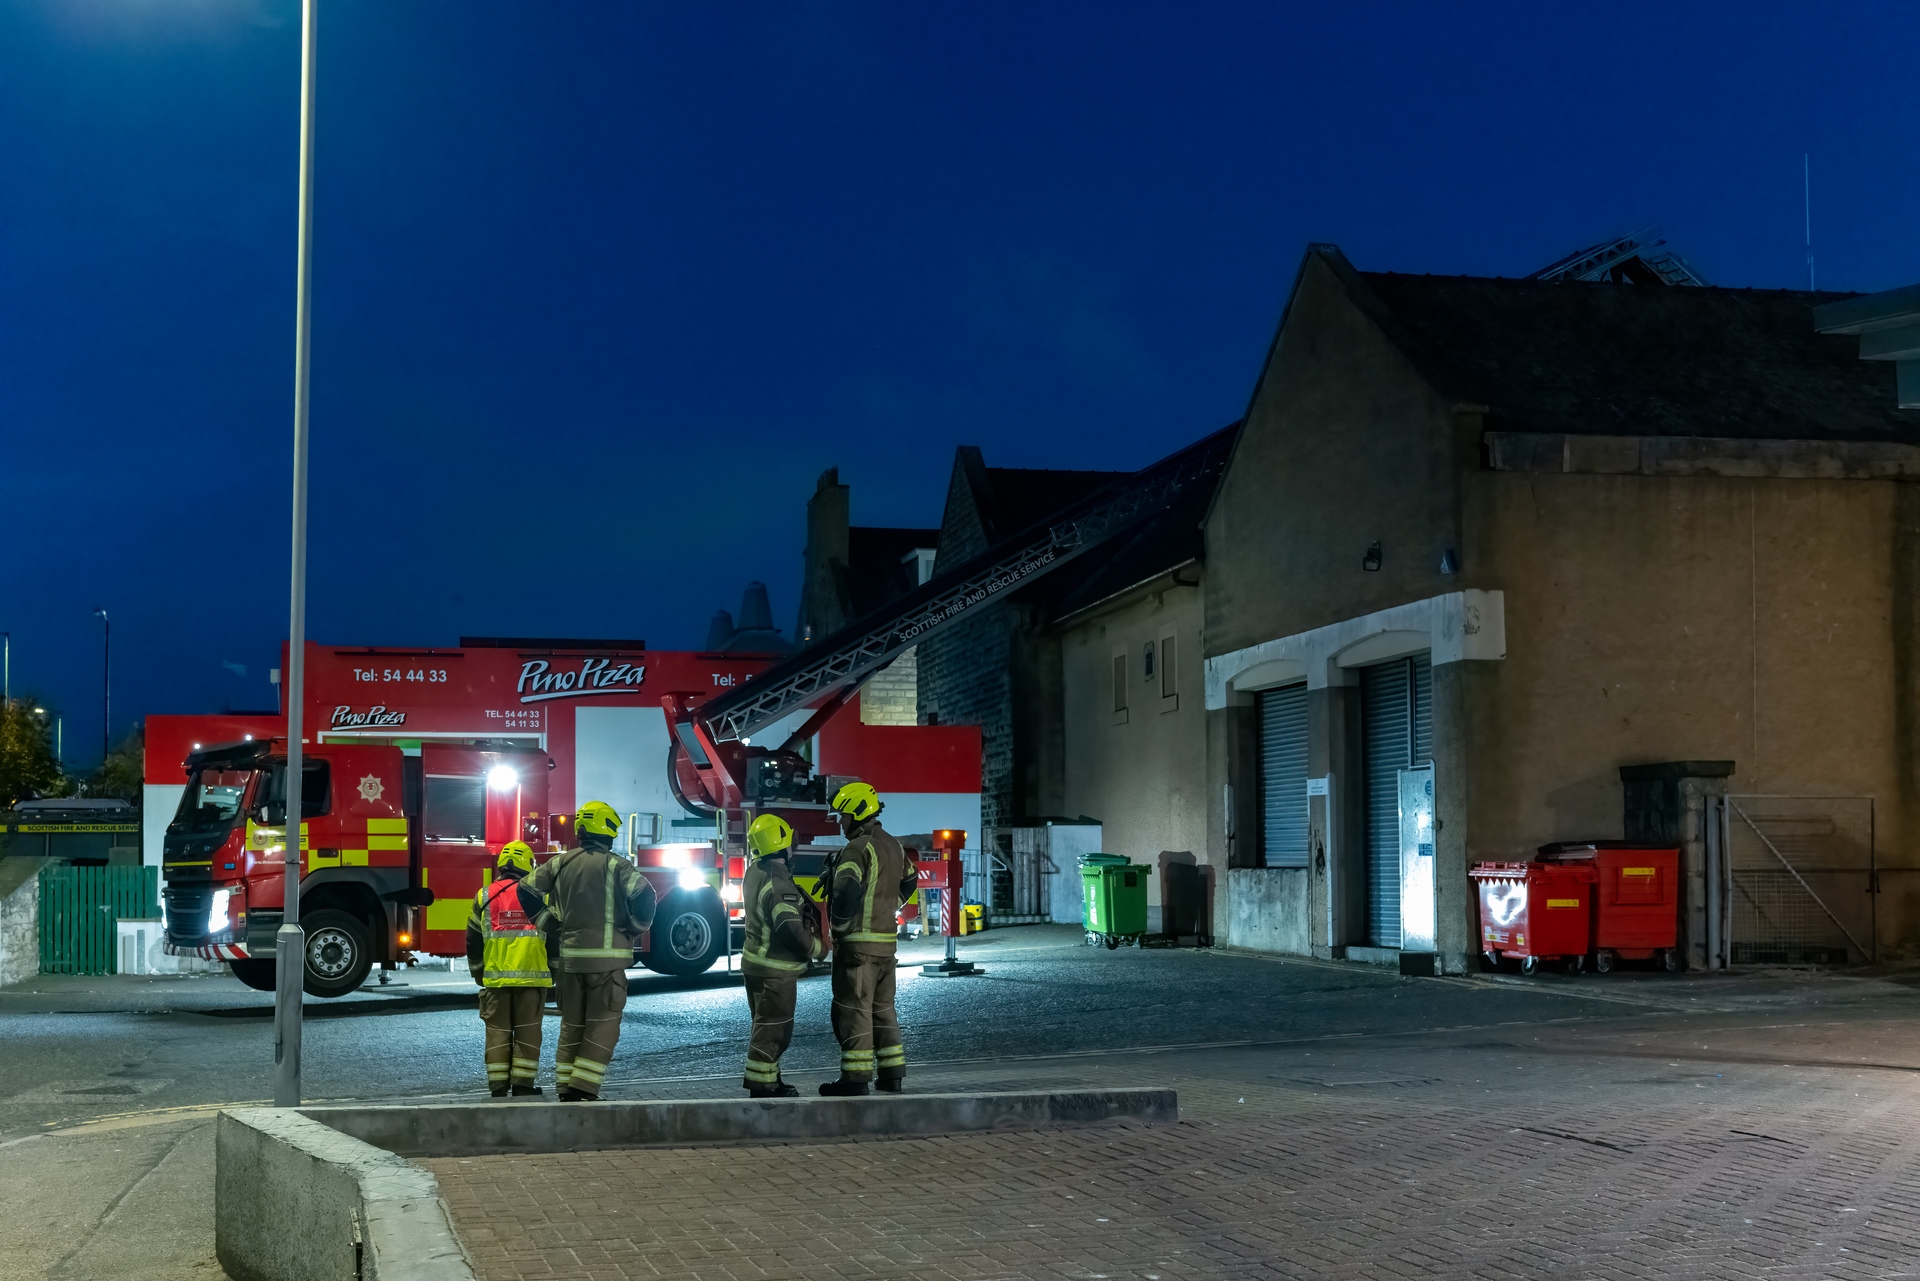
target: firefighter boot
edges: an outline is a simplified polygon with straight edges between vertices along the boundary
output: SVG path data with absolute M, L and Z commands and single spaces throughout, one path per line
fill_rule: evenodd
M 509 1091 L 508 1087 L 503 1085 L 495 1088 L 491 1088 L 489 1092 L 492 1098 L 508 1097 Z
M 893 1077 L 881 1077 L 876 1080 L 875 1085 L 878 1090 L 890 1093 L 903 1093 L 905 1088 L 903 1075 Z
M 778 1081 L 771 1085 L 756 1085 L 748 1087 L 749 1098 L 784 1098 L 797 1097 L 799 1093 L 796 1087 L 783 1081 Z
M 867 1096 L 872 1091 L 868 1080 L 850 1080 L 844 1077 L 835 1081 L 824 1083 L 819 1087 L 819 1094 L 827 1097 L 852 1096 Z
M 516 1084 L 511 1087 L 511 1095 L 515 1097 L 536 1096 L 543 1096 L 544 1092 L 540 1086 Z

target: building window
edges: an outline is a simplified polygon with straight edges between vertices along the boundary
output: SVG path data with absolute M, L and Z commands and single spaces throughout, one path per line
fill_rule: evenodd
M 1112 657 L 1112 708 L 1116 724 L 1125 720 L 1128 707 L 1127 694 L 1127 660 L 1125 654 L 1117 654 Z
M 1155 647 L 1153 642 L 1149 641 L 1143 645 L 1143 681 L 1151 683 L 1154 677 L 1155 669 Z
M 1160 675 L 1161 697 L 1164 699 L 1177 697 L 1176 670 L 1176 639 L 1172 636 L 1165 636 L 1160 643 Z

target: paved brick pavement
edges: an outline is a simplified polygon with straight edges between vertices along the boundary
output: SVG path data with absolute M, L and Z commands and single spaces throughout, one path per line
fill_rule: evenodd
M 1920 1028 L 1897 998 L 1839 1009 L 1781 999 L 1777 1008 L 1486 1027 L 1404 1036 L 1324 1037 L 1287 1044 L 962 1065 L 914 1073 L 914 1088 L 1008 1089 L 1081 1084 L 1171 1084 L 1181 1091 L 1182 1122 L 921 1139 L 430 1161 L 485 1281 L 611 1281 L 615 1278 L 1014 1278 L 1523 1277 L 1880 1278 L 1920 1276 L 1920 1168 L 1913 1131 L 1920 1116 Z

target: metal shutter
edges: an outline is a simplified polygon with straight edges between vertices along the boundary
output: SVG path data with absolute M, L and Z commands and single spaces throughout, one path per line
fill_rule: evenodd
M 1372 945 L 1398 948 L 1401 940 L 1399 903 L 1400 875 L 1398 771 L 1431 761 L 1432 749 L 1431 666 L 1427 655 L 1362 668 L 1361 678 L 1368 890 L 1368 936 Z
M 1265 866 L 1303 868 L 1309 865 L 1308 807 L 1306 791 L 1308 772 L 1307 687 L 1303 684 L 1259 693 L 1261 796 Z

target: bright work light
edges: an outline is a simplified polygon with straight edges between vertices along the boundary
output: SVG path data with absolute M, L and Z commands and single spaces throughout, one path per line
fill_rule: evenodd
M 502 764 L 492 767 L 487 776 L 488 785 L 492 790 L 505 792 L 514 790 L 518 785 L 519 779 L 516 771 L 509 765 Z

